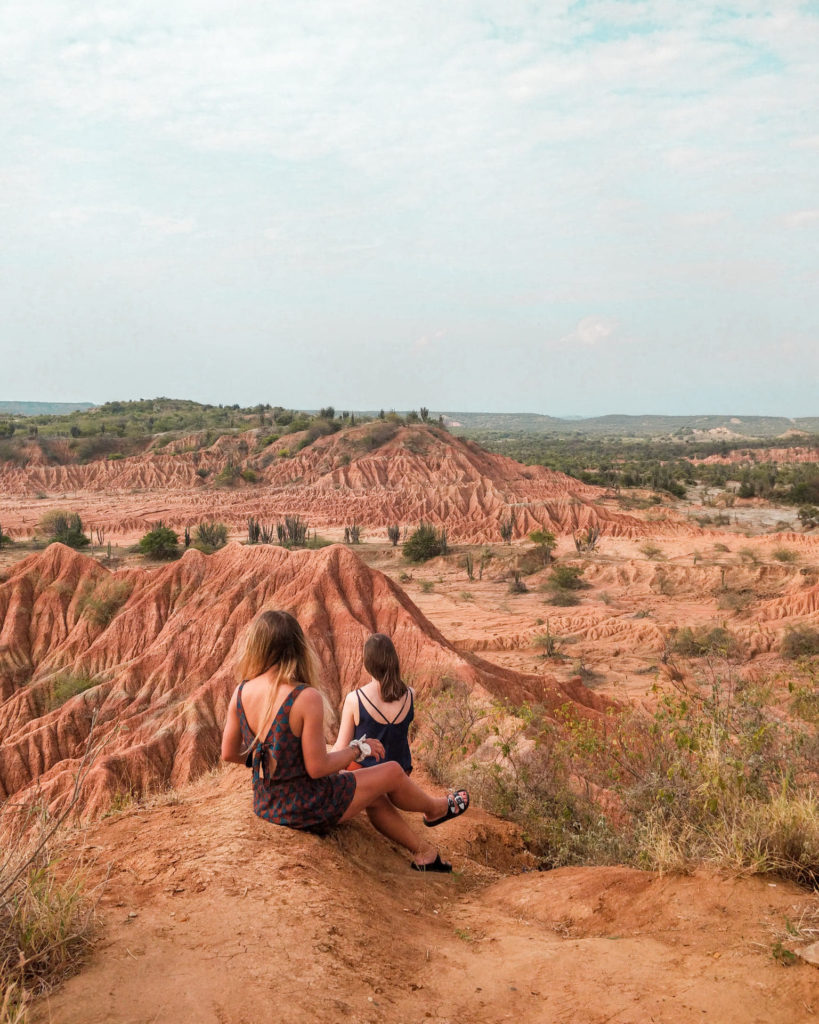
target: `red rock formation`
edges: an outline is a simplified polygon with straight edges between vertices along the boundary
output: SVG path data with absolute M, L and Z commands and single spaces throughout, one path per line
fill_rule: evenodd
M 56 502 L 79 512 L 86 523 L 108 528 L 109 536 L 131 536 L 145 531 L 156 518 L 177 529 L 217 517 L 235 529 L 243 529 L 248 515 L 271 521 L 296 512 L 307 518 L 312 528 L 340 527 L 354 522 L 381 535 L 390 522 L 413 527 L 423 520 L 446 528 L 451 541 L 478 543 L 500 541 L 500 521 L 512 520 L 517 539 L 540 527 L 565 535 L 595 525 L 607 536 L 631 537 L 698 532 L 670 512 L 650 523 L 599 504 L 603 490 L 540 466 L 524 466 L 504 456 L 489 453 L 473 442 L 457 439 L 438 428 L 420 427 L 390 428 L 388 424 L 369 424 L 319 439 L 290 456 L 302 435 L 291 435 L 256 452 L 256 430 L 218 440 L 207 449 L 190 451 L 197 438 L 184 439 L 158 452 L 154 450 L 127 459 L 62 466 L 0 466 L 0 486 L 7 495 L 21 496 L 15 503 L 7 499 L 0 511 L 4 528 L 15 536 L 31 532 L 44 506 L 21 498 L 39 492 L 63 494 L 81 492 L 69 501 L 59 498 Z M 215 488 L 211 482 L 229 464 L 255 472 L 260 483 L 251 486 L 239 480 L 235 488 Z
M 32 800 L 37 790 L 52 804 L 69 791 L 96 712 L 95 737 L 105 745 L 84 786 L 84 802 L 91 812 L 107 808 L 113 794 L 181 784 L 207 769 L 218 757 L 221 728 L 232 689 L 237 648 L 246 626 L 260 610 L 273 606 L 294 611 L 316 647 L 321 661 L 323 689 L 334 706 L 362 677 L 361 648 L 368 633 L 381 630 L 394 637 L 406 675 L 421 692 L 446 676 L 465 681 L 470 687 L 517 701 L 539 701 L 552 709 L 570 700 L 594 711 L 605 704 L 576 681 L 564 687 L 547 677 L 517 674 L 457 651 L 418 610 L 400 588 L 342 546 L 291 553 L 279 547 L 243 547 L 234 543 L 209 558 L 192 549 L 179 561 L 156 571 L 133 570 L 111 573 L 89 557 L 57 544 L 16 564 L 0 588 L 0 735 L 0 799 Z M 88 688 L 50 710 L 57 679 L 85 680 Z

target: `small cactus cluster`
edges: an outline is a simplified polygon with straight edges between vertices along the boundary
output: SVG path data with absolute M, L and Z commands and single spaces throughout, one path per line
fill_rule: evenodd
M 276 528 L 279 543 L 286 547 L 304 546 L 307 540 L 308 529 L 308 525 L 306 521 L 302 520 L 300 516 L 297 515 L 293 516 L 285 516 L 284 522 L 277 523 Z
M 573 537 L 576 549 L 580 553 L 588 553 L 596 550 L 600 535 L 600 530 L 599 526 L 589 526 L 586 530 L 575 533 Z
M 258 520 L 253 517 L 248 517 L 248 544 L 273 544 L 275 537 L 275 528 L 271 525 L 264 525 Z
M 397 546 L 401 533 L 399 524 L 391 524 L 387 526 L 387 535 L 393 546 Z
M 360 544 L 361 534 L 361 528 L 358 524 L 353 524 L 344 528 L 344 544 Z

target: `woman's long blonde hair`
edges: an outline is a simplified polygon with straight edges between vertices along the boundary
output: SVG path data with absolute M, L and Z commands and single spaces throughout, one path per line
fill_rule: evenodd
M 264 711 L 259 728 L 251 745 L 264 740 L 271 725 L 278 687 L 283 684 L 305 684 L 317 688 L 319 669 L 318 659 L 313 648 L 305 636 L 297 620 L 286 611 L 270 610 L 261 613 L 253 622 L 247 632 L 242 653 L 238 665 L 238 675 L 241 680 L 251 679 L 262 675 L 275 667 L 276 671 L 270 682 Z

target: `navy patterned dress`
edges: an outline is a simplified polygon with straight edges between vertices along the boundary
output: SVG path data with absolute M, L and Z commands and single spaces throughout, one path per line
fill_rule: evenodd
M 299 693 L 306 688 L 305 684 L 296 685 L 279 708 L 263 742 L 255 742 L 242 705 L 243 681 L 238 688 L 237 702 L 244 748 L 252 747 L 253 789 L 253 810 L 259 817 L 274 823 L 301 830 L 322 832 L 336 825 L 352 801 L 356 788 L 355 773 L 345 771 L 314 780 L 308 775 L 304 761 L 300 737 L 295 736 L 290 727 L 290 711 Z

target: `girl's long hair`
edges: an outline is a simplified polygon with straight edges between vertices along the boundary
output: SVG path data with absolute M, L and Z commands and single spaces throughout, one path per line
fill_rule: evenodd
M 400 676 L 400 665 L 396 650 L 391 639 L 383 634 L 377 633 L 370 636 L 364 646 L 363 660 L 366 669 L 380 685 L 381 699 L 386 703 L 392 702 L 404 696 L 408 688 Z
M 241 680 L 256 678 L 275 667 L 275 672 L 270 682 L 264 711 L 259 728 L 251 745 L 264 740 L 272 722 L 275 700 L 280 684 L 305 684 L 317 688 L 319 668 L 316 654 L 295 618 L 286 611 L 270 610 L 259 614 L 249 628 L 245 638 L 244 647 L 238 663 L 238 675 Z

